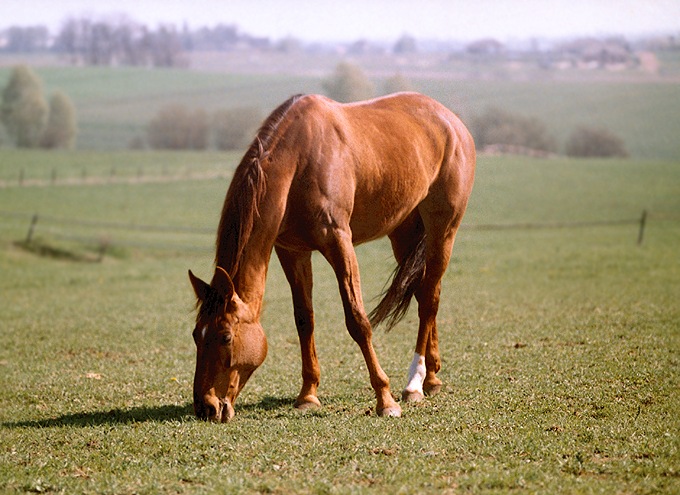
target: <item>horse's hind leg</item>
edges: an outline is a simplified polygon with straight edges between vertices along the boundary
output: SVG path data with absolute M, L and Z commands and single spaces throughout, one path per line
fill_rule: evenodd
M 433 395 L 439 391 L 442 383 L 436 376 L 441 367 L 436 319 L 439 306 L 441 287 L 441 281 L 447 268 L 459 223 L 458 219 L 447 221 L 450 217 L 439 212 L 435 215 L 429 215 L 424 218 L 426 237 L 426 266 L 425 275 L 421 284 L 415 295 L 418 302 L 419 328 L 414 358 L 409 370 L 409 376 L 407 385 L 402 394 L 402 398 L 405 402 L 423 400 L 424 394 Z
M 303 409 L 319 407 L 320 403 L 317 396 L 317 390 L 320 378 L 320 369 L 316 353 L 314 338 L 314 318 L 312 302 L 312 275 L 311 252 L 300 253 L 288 251 L 282 248 L 277 247 L 276 252 L 291 288 L 293 300 L 295 321 L 300 343 L 302 362 L 302 374 L 303 384 L 299 395 L 294 404 L 296 408 Z

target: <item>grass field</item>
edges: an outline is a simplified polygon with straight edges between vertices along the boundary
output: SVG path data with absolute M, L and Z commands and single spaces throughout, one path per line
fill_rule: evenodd
M 601 80 L 595 76 L 578 80 L 552 80 L 548 78 L 521 81 L 460 79 L 454 68 L 450 73 L 432 73 L 425 71 L 412 77 L 415 88 L 437 99 L 469 121 L 491 106 L 541 119 L 563 147 L 570 133 L 579 125 L 603 126 L 622 138 L 634 158 L 676 160 L 680 153 L 680 85 L 671 81 L 619 80 L 615 77 Z M 322 80 L 330 75 L 331 69 L 326 76 L 267 74 L 235 74 L 181 70 L 161 70 L 57 67 L 36 67 L 36 71 L 42 79 L 48 94 L 57 89 L 64 91 L 72 98 L 78 111 L 79 127 L 78 148 L 95 150 L 125 150 L 136 137 L 144 137 L 147 124 L 164 105 L 175 103 L 210 111 L 245 106 L 257 106 L 265 115 L 292 94 L 323 92 Z M 11 68 L 0 66 L 0 88 L 6 84 Z M 384 78 L 374 78 L 376 92 L 380 93 Z
M 190 403 L 194 361 L 192 294 L 186 275 L 187 267 L 208 278 L 212 265 L 212 234 L 107 230 L 103 227 L 37 225 L 33 243 L 46 249 L 26 250 L 15 242 L 25 239 L 28 219 L 0 217 L 0 491 L 8 493 L 414 493 L 677 493 L 680 489 L 680 305 L 680 220 L 680 164 L 654 161 L 584 161 L 481 158 L 466 225 L 635 219 L 647 208 L 649 219 L 642 247 L 636 244 L 638 228 L 635 224 L 571 228 L 461 231 L 446 278 L 439 318 L 445 387 L 440 395 L 405 409 L 401 419 L 375 417 L 372 391 L 360 352 L 345 330 L 334 277 L 322 259 L 314 258 L 318 350 L 322 369 L 321 410 L 302 414 L 291 408 L 300 383 L 299 354 L 288 290 L 277 261 L 270 268 L 263 321 L 270 345 L 269 357 L 238 399 L 236 420 L 222 426 L 195 421 Z M 0 188 L 0 211 L 35 213 L 48 216 L 131 225 L 215 228 L 228 179 L 186 179 L 188 163 L 206 173 L 231 170 L 239 158 L 233 155 L 126 153 L 114 156 L 78 151 L 57 156 L 78 177 L 82 162 L 94 165 L 90 176 L 107 177 L 113 162 L 126 162 L 131 178 L 141 166 L 183 180 Z M 402 388 L 415 341 L 416 314 L 413 310 L 391 333 L 376 331 L 375 346 L 396 393 Z M 393 265 L 387 243 L 378 242 L 359 247 L 359 254 L 366 301 L 378 293 Z M 91 246 L 59 237 L 73 229 L 81 236 L 110 236 L 111 242 L 141 239 L 147 248 L 123 243 L 98 263 L 86 255 Z M 0 159 L 19 169 L 22 163 L 39 163 L 49 174 L 51 155 L 3 150 Z M 191 244 L 195 249 L 164 249 L 163 244 Z

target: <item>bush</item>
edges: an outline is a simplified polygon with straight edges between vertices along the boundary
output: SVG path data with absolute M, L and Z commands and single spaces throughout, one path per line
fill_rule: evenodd
M 200 150 L 208 148 L 209 128 L 208 117 L 205 111 L 201 110 L 192 111 L 179 104 L 164 106 L 149 124 L 147 128 L 147 137 L 150 147 L 157 149 L 172 149 L 176 150 L 187 149 Z
M 344 103 L 368 99 L 373 97 L 373 85 L 360 68 L 350 63 L 342 62 L 337 65 L 334 73 L 330 78 L 323 82 L 323 87 L 327 96 L 333 99 Z
M 40 142 L 48 113 L 48 106 L 43 96 L 41 83 L 37 76 L 27 66 L 18 66 L 12 72 L 8 85 L 4 88 L 0 110 L 0 118 L 6 129 L 8 135 L 18 147 L 30 148 L 37 147 Z
M 216 112 L 213 118 L 213 131 L 215 138 L 215 145 L 220 150 L 237 150 L 244 149 L 250 143 L 263 119 L 262 115 L 259 109 L 254 107 L 233 108 Z
M 566 152 L 568 156 L 577 157 L 627 157 L 628 153 L 623 140 L 606 129 L 581 126 L 574 130 L 571 134 L 566 145 Z
M 489 108 L 480 116 L 473 120 L 472 128 L 476 144 L 479 149 L 494 145 L 506 145 L 519 146 L 530 149 L 554 153 L 557 149 L 557 141 L 547 130 L 545 124 L 536 118 L 519 115 L 493 108 Z
M 74 144 L 77 132 L 76 115 L 75 108 L 70 98 L 61 92 L 56 92 L 50 100 L 49 109 L 49 113 L 46 125 L 41 138 L 41 146 L 45 148 L 72 148 Z

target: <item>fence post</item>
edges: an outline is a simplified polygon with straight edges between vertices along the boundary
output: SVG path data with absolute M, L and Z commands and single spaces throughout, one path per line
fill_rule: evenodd
M 647 210 L 643 210 L 640 220 L 639 232 L 638 237 L 637 244 L 638 246 L 642 245 L 643 240 L 644 236 L 644 232 L 646 224 L 647 214 Z
M 31 242 L 33 236 L 34 230 L 39 218 L 37 213 L 33 215 L 26 238 L 25 243 L 28 244 Z
M 100 244 L 97 262 L 102 262 L 106 253 L 107 248 L 107 244 L 103 242 Z

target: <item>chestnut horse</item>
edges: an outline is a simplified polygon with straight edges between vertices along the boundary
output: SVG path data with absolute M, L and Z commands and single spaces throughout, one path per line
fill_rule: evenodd
M 199 418 L 226 422 L 234 416 L 234 403 L 247 381 L 267 355 L 267 341 L 260 322 L 268 263 L 275 248 L 292 291 L 295 320 L 302 354 L 302 387 L 294 407 L 305 408 L 321 406 L 317 396 L 320 374 L 315 345 L 312 299 L 312 251 L 320 251 L 336 273 L 348 331 L 361 349 L 377 399 L 377 415 L 400 416 L 402 410 L 391 394 L 388 377 L 381 367 L 372 344 L 372 328 L 383 321 L 393 326 L 405 313 L 413 295 L 418 302 L 419 330 L 402 401 L 417 401 L 440 390 L 441 382 L 436 376 L 440 368 L 436 315 L 439 307 L 441 281 L 448 264 L 457 230 L 463 217 L 473 184 L 476 154 L 473 139 L 463 123 L 443 105 L 418 93 L 402 93 L 364 102 L 341 104 L 322 96 L 294 96 L 278 107 L 266 120 L 236 170 L 226 196 L 217 235 L 216 268 L 210 285 L 188 272 L 198 301 L 194 339 L 198 350 L 194 382 L 194 409 Z M 362 300 L 358 264 L 353 245 L 388 236 L 398 265 L 390 286 L 369 319 Z

